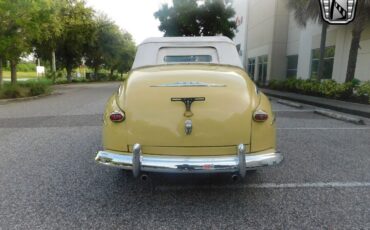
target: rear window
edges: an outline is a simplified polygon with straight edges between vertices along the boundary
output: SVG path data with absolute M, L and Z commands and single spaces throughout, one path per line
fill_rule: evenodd
M 218 55 L 217 50 L 213 47 L 203 47 L 163 47 L 159 49 L 157 56 L 157 64 L 173 64 L 194 63 L 219 63 Z
M 164 62 L 169 63 L 187 63 L 212 62 L 212 56 L 210 55 L 170 55 L 164 57 Z

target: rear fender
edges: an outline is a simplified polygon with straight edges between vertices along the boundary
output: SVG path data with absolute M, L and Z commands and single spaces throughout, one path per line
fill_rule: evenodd
M 267 96 L 260 92 L 258 94 L 259 99 L 259 103 L 254 111 L 261 110 L 265 111 L 268 115 L 268 120 L 264 122 L 257 122 L 252 119 L 251 144 L 251 153 L 256 152 L 263 151 L 269 149 L 276 149 L 276 132 L 275 115 L 272 110 L 271 104 Z
M 128 151 L 127 134 L 127 123 L 126 121 L 115 123 L 110 120 L 110 115 L 112 112 L 123 111 L 117 103 L 118 92 L 112 95 L 107 102 L 103 118 L 104 121 L 103 126 L 103 147 L 106 149 L 118 151 Z

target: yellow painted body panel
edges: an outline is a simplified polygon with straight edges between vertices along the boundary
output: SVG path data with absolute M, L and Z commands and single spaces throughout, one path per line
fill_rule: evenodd
M 142 146 L 142 150 L 145 154 L 154 155 L 163 155 L 184 156 L 190 155 L 207 156 L 211 155 L 214 156 L 220 156 L 231 155 L 235 154 L 237 150 L 237 146 L 226 146 L 208 147 L 210 146 L 204 147 L 168 147 L 148 146 Z M 132 152 L 132 147 L 134 146 L 129 146 L 129 152 Z M 246 149 L 249 149 L 249 146 L 246 146 Z
M 143 154 L 168 155 L 230 155 L 236 153 L 236 145 L 245 144 L 249 152 L 260 151 L 270 149 L 275 149 L 275 127 L 270 104 L 267 98 L 261 93 L 257 94 L 255 86 L 243 69 L 231 66 L 198 64 L 199 65 L 173 65 L 149 67 L 133 70 L 120 88 L 108 101 L 104 115 L 103 144 L 105 149 L 124 152 L 129 152 L 129 147 L 139 142 L 143 147 Z M 185 97 L 206 97 L 205 102 L 194 102 L 191 107 L 193 114 L 190 118 L 184 116 L 185 108 L 184 103 L 170 101 L 174 97 L 178 98 Z M 175 82 L 198 82 L 223 85 L 226 87 L 154 87 Z M 262 123 L 253 122 L 252 115 L 256 108 L 261 108 L 269 113 L 269 121 Z M 112 123 L 109 119 L 109 113 L 121 110 L 125 112 L 126 120 L 121 123 Z M 189 119 L 193 121 L 193 130 L 191 135 L 186 135 L 184 129 L 184 122 Z
M 260 102 L 256 110 L 262 109 L 264 111 L 268 113 L 269 117 L 267 121 L 263 122 L 252 122 L 251 141 L 251 152 L 258 152 L 266 150 L 267 148 L 271 148 L 275 149 L 276 145 L 276 133 L 275 114 L 273 113 L 269 99 L 262 93 L 259 93 L 260 98 Z

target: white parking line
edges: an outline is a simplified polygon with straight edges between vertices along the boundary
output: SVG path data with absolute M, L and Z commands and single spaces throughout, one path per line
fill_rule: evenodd
M 155 190 L 162 191 L 190 190 L 195 190 L 218 189 L 288 189 L 311 188 L 370 188 L 370 182 L 316 182 L 314 183 L 289 183 L 281 184 L 273 183 L 251 184 L 245 184 L 223 185 L 212 185 L 206 186 L 202 185 L 198 186 L 156 186 Z
M 350 127 L 328 128 L 324 128 L 316 127 L 318 128 L 312 127 L 314 128 L 306 127 L 298 127 L 296 128 L 277 128 L 277 130 L 370 130 L 370 127 Z

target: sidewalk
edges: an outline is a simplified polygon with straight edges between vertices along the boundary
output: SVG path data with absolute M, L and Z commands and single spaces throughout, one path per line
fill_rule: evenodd
M 365 117 L 370 118 L 370 105 L 360 104 L 355 103 L 336 100 L 324 98 L 305 95 L 287 92 L 273 90 L 267 89 L 261 89 L 266 95 L 283 99 L 295 101 L 316 106 L 325 108 L 351 114 Z

